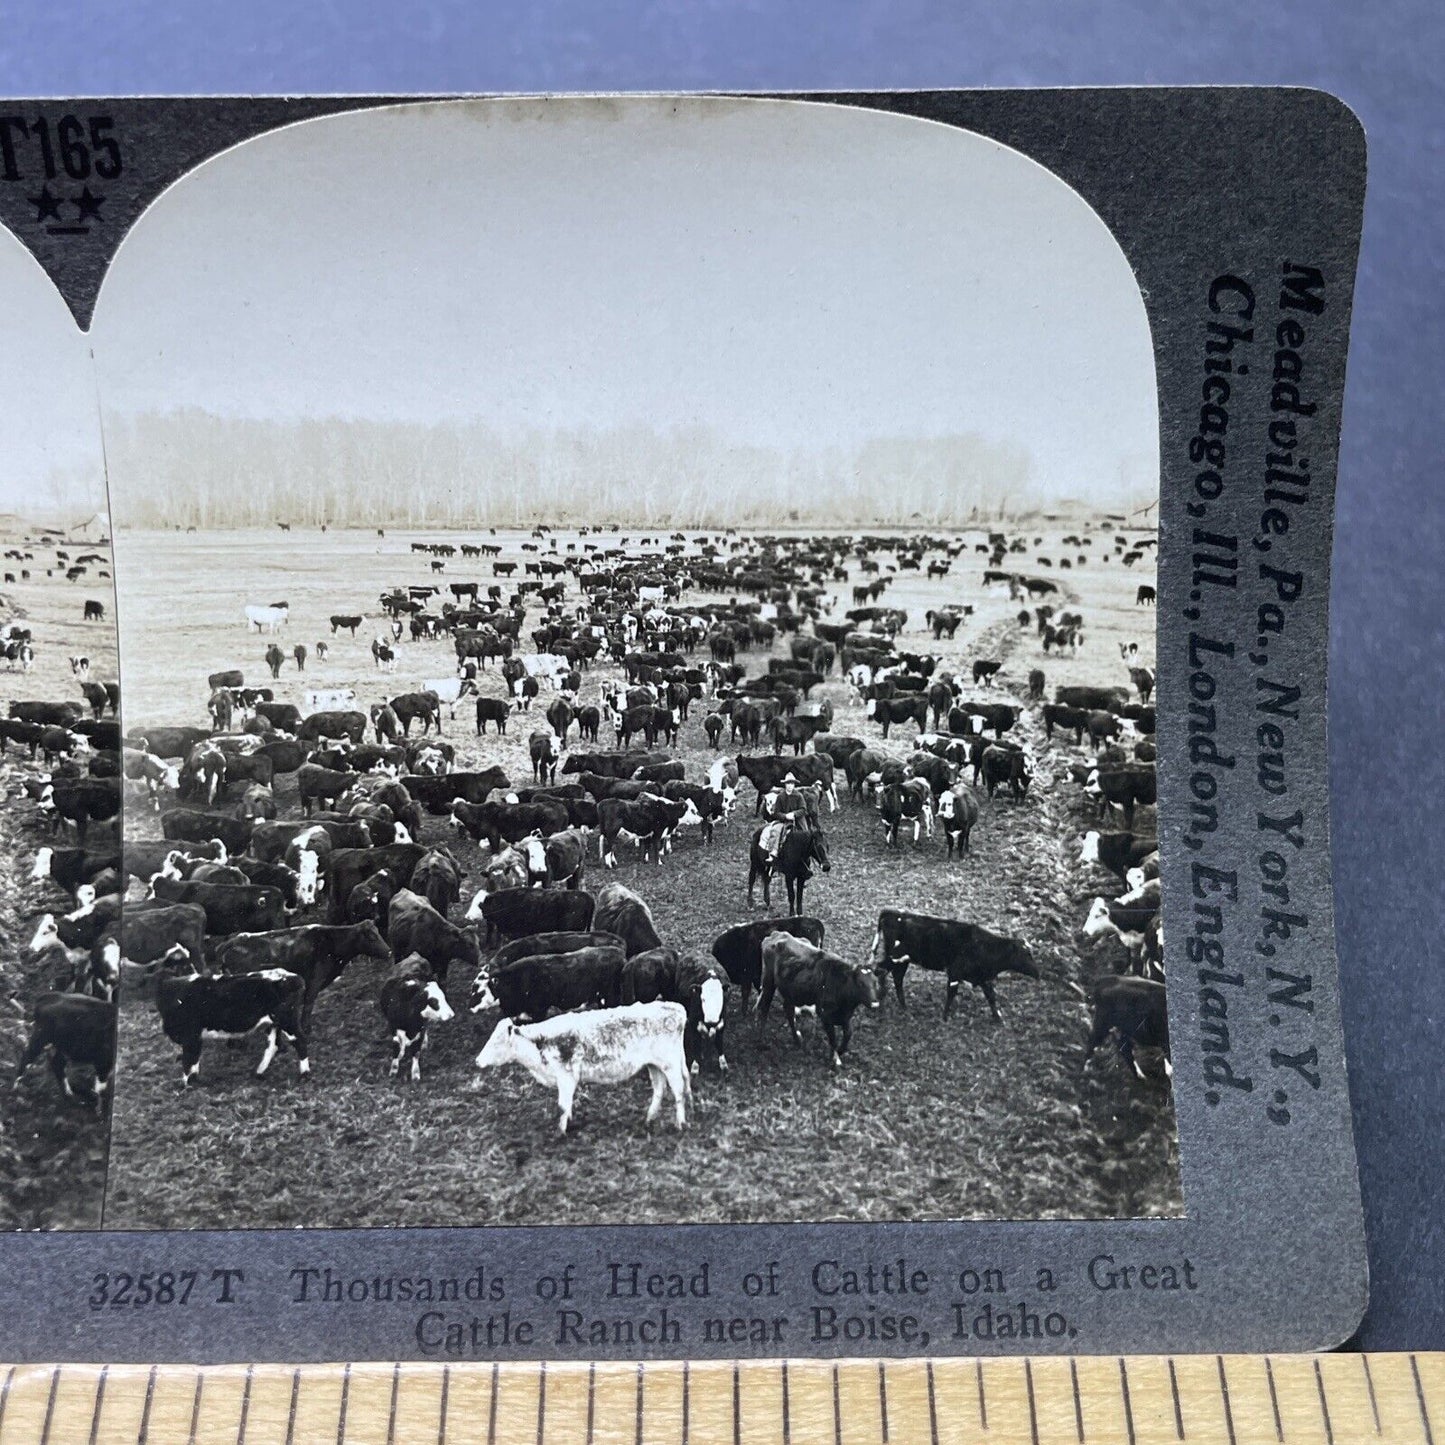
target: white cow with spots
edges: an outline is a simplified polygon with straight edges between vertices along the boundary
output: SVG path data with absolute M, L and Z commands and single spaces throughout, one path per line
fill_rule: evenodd
M 621 1084 L 646 1070 L 653 1090 L 646 1118 L 649 1125 L 659 1116 L 665 1092 L 672 1093 L 677 1129 L 686 1127 L 686 1103 L 691 1094 L 685 1044 L 687 1014 L 681 1003 L 657 1002 L 559 1015 L 539 1023 L 519 1024 L 511 1019 L 501 1020 L 475 1062 L 480 1069 L 519 1063 L 542 1085 L 557 1088 L 560 1133 L 567 1133 L 578 1085 L 586 1083 Z

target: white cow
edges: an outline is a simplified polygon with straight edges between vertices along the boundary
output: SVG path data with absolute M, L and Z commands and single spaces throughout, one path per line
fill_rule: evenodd
M 285 603 L 273 606 L 247 605 L 244 610 L 248 628 L 275 634 L 281 626 L 289 623 L 289 605 Z
M 527 675 L 547 682 L 555 688 L 561 679 L 572 667 L 568 659 L 558 654 L 543 653 L 525 655 L 520 658 Z
M 424 680 L 421 685 L 421 690 L 433 692 L 441 703 L 448 705 L 450 718 L 455 720 L 455 707 L 461 697 L 479 694 L 474 679 L 454 678 Z
M 622 1083 L 647 1070 L 653 1093 L 646 1118 L 649 1125 L 659 1116 L 665 1091 L 672 1092 L 677 1129 L 685 1128 L 690 1085 L 685 1051 L 686 1009 L 676 1002 L 657 1002 L 560 1015 L 542 1022 L 520 1025 L 510 1019 L 501 1020 L 475 1061 L 479 1069 L 519 1062 L 539 1083 L 556 1087 L 560 1111 L 559 1132 L 566 1133 L 579 1083 Z

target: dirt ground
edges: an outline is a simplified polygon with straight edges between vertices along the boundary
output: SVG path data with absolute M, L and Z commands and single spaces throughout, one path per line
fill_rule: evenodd
M 944 979 L 910 969 L 906 1013 L 892 999 L 857 1021 L 851 1053 L 835 1072 L 817 1030 L 795 1047 L 777 1010 L 763 1023 L 728 1000 L 729 1075 L 704 1074 L 696 1086 L 688 1131 L 644 1127 L 646 1084 L 582 1090 L 571 1134 L 557 1138 L 555 1100 L 519 1070 L 479 1075 L 472 1062 L 497 1017 L 464 1012 L 470 980 L 454 969 L 447 991 L 459 1018 L 433 1030 L 421 1084 L 390 1081 L 377 993 L 387 965 L 361 960 L 320 1000 L 315 1015 L 310 1079 L 300 1080 L 285 1051 L 262 1080 L 251 1077 L 261 1046 L 208 1045 L 198 1083 L 182 1090 L 178 1057 L 144 998 L 124 1002 L 107 1227 L 237 1227 L 1098 1217 L 1175 1214 L 1182 1210 L 1174 1119 L 1167 1083 L 1136 1080 L 1111 1051 L 1083 1069 L 1088 1011 L 1077 989 L 1114 964 L 1109 945 L 1083 949 L 1077 936 L 1092 897 L 1117 881 L 1076 861 L 1086 807 L 1077 783 L 1055 778 L 1078 753 L 1027 715 L 1015 731 L 1040 753 L 1039 779 L 1024 803 L 985 800 L 969 857 L 949 864 L 941 838 L 888 850 L 871 804 L 823 814 L 833 870 L 810 883 L 806 909 L 825 920 L 829 948 L 865 959 L 882 906 L 963 918 L 1026 938 L 1043 970 L 1040 982 L 1006 975 L 999 987 L 1003 1025 L 966 989 L 950 1021 L 941 1020 Z M 412 533 L 122 534 L 119 544 L 126 724 L 204 724 L 208 672 L 241 666 L 249 683 L 270 685 L 261 656 L 269 639 L 246 633 L 245 604 L 290 602 L 282 649 L 304 642 L 312 655 L 302 675 L 288 659 L 276 696 L 299 703 L 305 686 L 355 686 L 362 706 L 455 672 L 452 642 L 401 643 L 394 675 L 378 676 L 370 654 L 383 589 L 432 581 L 492 580 L 491 563 L 452 561 L 438 579 L 408 546 Z M 1044 543 L 1009 565 L 1055 579 L 1086 617 L 1086 643 L 1076 657 L 1046 657 L 1004 588 L 982 588 L 983 558 L 968 550 L 941 581 L 905 572 L 884 600 L 910 614 L 899 646 L 931 648 L 963 676 L 980 656 L 1004 660 L 994 697 L 1025 694 L 1029 669 L 1043 666 L 1049 683 L 1128 684 L 1117 643 L 1136 639 L 1142 662 L 1154 663 L 1153 610 L 1134 606 L 1136 585 L 1153 579 L 1152 560 L 1123 569 L 1106 532 L 1094 530 L 1088 565 L 1050 573 L 1030 559 L 1060 556 L 1059 535 L 1083 527 L 1074 520 L 1020 528 Z M 743 783 L 738 812 L 707 849 L 690 833 L 659 869 L 624 849 L 614 876 L 648 900 L 665 943 L 705 954 L 718 932 L 764 913 L 745 893 L 754 793 Z M 502 764 L 514 781 L 530 781 L 526 736 L 545 719 L 516 714 L 506 737 L 475 737 L 473 710 L 464 702 L 444 730 L 466 765 Z M 834 730 L 907 755 L 914 728 L 896 729 L 886 745 L 836 672 L 813 696 L 834 702 Z M 950 602 L 971 602 L 977 610 L 950 644 L 922 632 L 924 610 Z M 712 759 L 696 704 L 677 750 L 696 779 Z M 465 868 L 477 857 L 466 837 L 431 819 L 422 841 L 448 840 Z M 329 634 L 328 615 L 356 611 L 369 619 L 357 638 Z M 591 703 L 619 669 L 606 663 L 585 674 L 581 701 Z M 126 823 L 133 836 L 157 836 L 155 817 L 131 799 Z M 505 559 L 519 560 L 524 534 L 449 538 L 502 542 Z M 767 669 L 765 653 L 738 654 L 753 673 Z M 294 779 L 279 789 L 284 815 L 294 810 Z M 593 855 L 586 886 L 596 889 L 607 876 Z M 502 696 L 501 678 L 489 672 L 483 692 Z M 850 586 L 840 584 L 836 613 L 851 605 Z M 332 646 L 326 664 L 314 661 L 318 638 Z
M 100 1225 L 106 1176 L 107 1120 L 86 1103 L 90 1091 L 82 1086 L 75 1101 L 64 1098 L 44 1060 L 33 1065 L 16 1091 L 8 1086 L 27 1040 L 29 1006 L 54 983 L 29 960 L 29 944 L 42 913 L 68 911 L 75 905 L 67 892 L 49 881 L 36 882 L 30 877 L 37 849 L 55 841 L 49 823 L 21 786 L 44 769 L 41 762 L 32 763 L 23 749 L 11 743 L 0 766 L 4 800 L 0 812 L 0 1124 L 0 1228 L 33 1229 L 96 1228 Z M 45 577 L 54 550 L 35 546 L 30 580 L 5 585 L 0 597 L 0 622 L 16 621 L 32 629 L 35 661 L 29 674 L 0 665 L 0 714 L 13 700 L 83 700 L 68 660 L 71 655 L 89 656 L 93 681 L 113 681 L 117 676 L 111 583 L 93 576 L 68 583 L 61 572 Z M 82 622 L 83 604 L 88 597 L 104 602 L 107 622 Z M 109 550 L 87 544 L 67 547 L 71 554 Z M 6 569 L 17 571 L 22 564 L 7 560 Z

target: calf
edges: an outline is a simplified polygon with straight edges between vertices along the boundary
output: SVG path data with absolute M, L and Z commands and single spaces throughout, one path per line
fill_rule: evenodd
M 806 941 L 784 933 L 774 933 L 762 942 L 762 986 L 759 1004 L 759 1017 L 765 1020 L 775 993 L 781 997 L 784 1014 L 795 1042 L 802 1043 L 795 1015 L 799 1008 L 813 1008 L 826 1033 L 834 1067 L 840 1067 L 850 1040 L 852 1016 L 859 1006 L 878 1007 L 881 989 L 876 975 L 866 964 L 853 964 Z
M 191 975 L 161 978 L 157 986 L 156 1002 L 165 1035 L 180 1047 L 184 1084 L 198 1076 L 204 1038 L 210 1034 L 240 1039 L 264 1028 L 268 1040 L 255 1074 L 263 1076 L 276 1055 L 279 1036 L 296 1048 L 299 1075 L 309 1074 L 308 1046 L 301 1011 L 306 984 L 298 975 L 277 968 L 261 972 L 229 976 Z
M 452 1020 L 455 1016 L 439 983 L 430 978 L 423 959 L 415 955 L 404 960 L 401 971 L 387 979 L 382 987 L 378 1002 L 391 1039 L 393 1051 L 389 1072 L 395 1078 L 404 1065 L 409 1065 L 409 1077 L 413 1082 L 421 1079 L 420 1054 L 427 1042 L 427 1025 Z
M 1078 860 L 1080 864 L 1098 863 L 1126 881 L 1130 870 L 1140 865 L 1151 854 L 1158 852 L 1158 840 L 1152 837 L 1137 837 L 1131 832 L 1105 832 L 1091 830 L 1084 833 L 1080 840 L 1081 848 Z
M 956 850 L 959 857 L 968 852 L 971 831 L 979 816 L 978 803 L 971 789 L 960 783 L 941 795 L 938 802 L 937 815 L 945 836 L 948 859 L 953 859 Z
M 477 1059 L 478 1069 L 519 1062 L 538 1082 L 557 1088 L 560 1133 L 565 1134 L 572 1115 L 576 1091 L 580 1083 L 621 1083 L 646 1070 L 653 1089 L 646 1123 L 650 1124 L 659 1116 L 665 1091 L 673 1095 L 677 1128 L 686 1127 L 686 1102 L 690 1094 L 685 1047 L 686 1012 L 676 1003 L 658 1001 L 518 1026 L 510 1019 L 501 1020 Z
M 994 990 L 994 980 L 1002 973 L 1015 972 L 1032 979 L 1041 977 L 1028 946 L 1018 939 L 1001 936 L 966 921 L 886 909 L 880 912 L 872 948 L 872 962 L 881 980 L 891 972 L 900 1008 L 905 1006 L 903 978 L 911 962 L 925 969 L 946 973 L 948 982 L 943 1017 L 950 1016 L 960 985 L 966 982 L 983 992 L 995 1021 L 1002 1021 Z
M 75 1097 L 66 1071 L 72 1063 L 88 1067 L 93 1071 L 92 1094 L 99 1111 L 114 1070 L 117 1008 L 114 1003 L 83 994 L 47 992 L 38 996 L 32 1008 L 30 1036 L 17 1068 L 15 1082 L 17 1089 L 27 1069 L 49 1048 L 51 1071 L 68 1097 Z

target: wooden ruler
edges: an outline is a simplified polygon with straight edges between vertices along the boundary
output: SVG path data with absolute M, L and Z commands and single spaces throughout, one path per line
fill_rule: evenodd
M 0 1445 L 334 1445 L 369 1443 L 512 1445 L 875 1445 L 1156 1445 L 1184 1441 L 1244 1445 L 1340 1445 L 1384 1441 L 1445 1445 L 1445 1354 L 1118 1357 L 862 1362 L 626 1363 L 278 1365 L 216 1367 L 37 1365 L 4 1369 L 0 1385 Z

